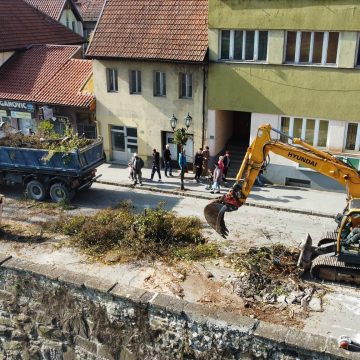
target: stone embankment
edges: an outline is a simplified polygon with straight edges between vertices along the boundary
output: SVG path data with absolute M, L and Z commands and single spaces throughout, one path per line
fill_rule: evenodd
M 0 359 L 114 359 L 127 360 L 204 359 L 208 360 L 237 359 L 360 359 L 359 353 L 352 353 L 338 349 L 336 340 L 317 335 L 306 334 L 298 330 L 270 324 L 227 312 L 223 309 L 191 303 L 161 294 L 123 286 L 102 280 L 28 262 L 0 254 Z

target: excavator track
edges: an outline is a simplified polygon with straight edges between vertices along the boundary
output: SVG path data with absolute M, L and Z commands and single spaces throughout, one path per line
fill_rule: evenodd
M 351 283 L 360 285 L 360 265 L 352 264 L 345 263 L 344 261 L 339 261 L 336 256 L 320 255 L 313 260 L 311 268 L 311 274 L 316 277 L 323 280 L 334 282 L 340 282 Z

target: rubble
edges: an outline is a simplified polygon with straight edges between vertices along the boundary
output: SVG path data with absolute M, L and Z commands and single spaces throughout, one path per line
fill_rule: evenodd
M 233 277 L 229 280 L 233 287 L 233 291 L 239 296 L 246 299 L 249 308 L 254 307 L 259 307 L 265 310 L 273 307 L 281 311 L 290 311 L 294 314 L 294 307 L 304 308 L 304 310 L 321 311 L 321 302 L 320 298 L 325 291 L 312 284 L 307 283 L 302 280 L 302 273 L 296 266 L 299 254 L 299 250 L 277 244 L 267 247 L 251 247 L 247 253 L 241 253 L 230 255 L 230 262 L 233 268 L 239 272 L 238 276 Z

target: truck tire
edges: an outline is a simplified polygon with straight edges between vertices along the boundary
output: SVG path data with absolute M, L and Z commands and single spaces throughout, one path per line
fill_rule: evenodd
M 36 180 L 31 180 L 26 186 L 26 192 L 28 197 L 36 201 L 42 201 L 45 199 L 46 195 L 46 191 L 44 186 L 40 181 Z
M 52 200 L 52 201 L 57 203 L 63 201 L 70 201 L 73 197 L 75 193 L 72 191 L 70 191 L 66 185 L 60 182 L 59 182 L 52 184 L 50 188 L 50 196 Z

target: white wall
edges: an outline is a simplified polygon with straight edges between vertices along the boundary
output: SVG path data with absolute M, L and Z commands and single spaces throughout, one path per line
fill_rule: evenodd
M 9 51 L 11 52 L 0 52 L 0 66 L 2 66 L 14 53 L 14 51 Z
M 345 141 L 346 121 L 340 121 L 330 120 L 329 123 L 328 142 L 329 150 L 331 151 L 338 152 L 342 152 L 345 144 L 344 145 Z

